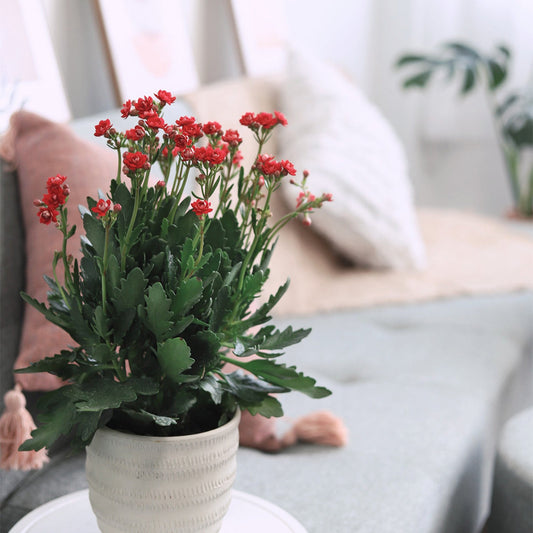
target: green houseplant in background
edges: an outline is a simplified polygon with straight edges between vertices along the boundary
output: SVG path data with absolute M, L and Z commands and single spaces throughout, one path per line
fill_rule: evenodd
M 412 70 L 402 83 L 405 89 L 417 88 L 423 89 L 441 73 L 441 79 L 449 80 L 460 79 L 460 94 L 465 95 L 473 93 L 476 88 L 483 89 L 487 104 L 493 120 L 499 143 L 505 161 L 508 178 L 514 204 L 514 215 L 529 218 L 533 216 L 533 162 L 530 156 L 533 148 L 533 94 L 530 87 L 526 87 L 521 90 L 512 90 L 507 87 L 508 75 L 512 60 L 511 50 L 507 46 L 497 45 L 491 54 L 484 54 L 468 44 L 457 42 L 449 42 L 441 45 L 435 53 L 423 54 L 404 54 L 397 60 L 396 67 L 403 69 L 408 68 Z

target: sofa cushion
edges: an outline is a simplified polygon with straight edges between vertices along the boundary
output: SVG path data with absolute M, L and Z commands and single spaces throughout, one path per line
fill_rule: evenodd
M 313 228 L 321 234 L 344 256 L 356 264 L 371 267 L 401 269 L 421 269 L 426 265 L 424 244 L 421 237 L 415 212 L 413 194 L 406 157 L 401 142 L 386 119 L 358 88 L 336 70 L 318 58 L 294 52 L 290 57 L 286 79 L 280 89 L 281 109 L 286 115 L 291 127 L 280 131 L 280 157 L 292 160 L 298 169 L 309 171 L 309 188 L 315 193 L 329 192 L 333 194 L 334 203 L 327 203 L 313 217 Z M 282 182 L 282 189 L 292 198 L 292 188 Z

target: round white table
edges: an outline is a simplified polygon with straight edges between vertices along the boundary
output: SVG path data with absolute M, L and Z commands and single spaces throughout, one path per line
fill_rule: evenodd
M 51 501 L 37 508 L 24 517 L 11 529 L 10 533 L 65 533 L 73 531 L 73 524 L 77 533 L 98 533 L 97 523 L 89 503 L 88 490 L 82 490 Z M 239 491 L 233 490 L 231 504 L 220 533 L 248 533 L 252 531 L 256 533 L 306 533 L 305 528 L 296 520 L 284 510 L 258 497 Z

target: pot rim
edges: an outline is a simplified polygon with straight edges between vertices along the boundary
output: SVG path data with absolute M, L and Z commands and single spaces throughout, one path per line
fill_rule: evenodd
M 208 431 L 186 435 L 170 436 L 141 435 L 113 429 L 106 426 L 97 430 L 97 432 L 103 432 L 112 435 L 116 438 L 121 438 L 129 440 L 140 440 L 154 442 L 169 442 L 178 441 L 185 442 L 189 440 L 194 440 L 201 436 L 201 438 L 214 436 L 218 433 L 226 431 L 233 430 L 234 426 L 238 426 L 241 416 L 241 410 L 237 408 L 233 418 L 223 425 Z

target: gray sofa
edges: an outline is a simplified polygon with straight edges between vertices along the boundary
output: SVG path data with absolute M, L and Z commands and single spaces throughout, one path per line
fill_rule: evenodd
M 478 533 L 489 515 L 494 457 L 499 431 L 507 418 L 532 402 L 533 293 L 526 291 L 512 293 L 449 298 L 425 303 L 380 306 L 280 318 L 277 323 L 314 328 L 310 337 L 289 351 L 290 360 L 332 389 L 334 395 L 318 402 L 296 394 L 283 398 L 286 414 L 289 418 L 317 409 L 329 409 L 344 419 L 350 433 L 349 445 L 341 449 L 299 444 L 279 454 L 267 454 L 251 449 L 239 450 L 236 488 L 261 497 L 282 507 L 300 521 L 310 533 Z M 12 383 L 11 369 L 16 355 L 23 310 L 18 293 L 24 284 L 23 273 L 24 257 L 18 244 L 23 237 L 19 221 L 16 174 L 3 167 L 1 178 L 1 361 L 0 378 L 2 396 Z M 0 472 L 0 533 L 8 532 L 16 521 L 36 507 L 52 499 L 86 487 L 83 455 L 70 455 L 67 446 L 52 450 L 50 463 L 38 472 Z M 29 395 L 30 406 L 36 395 Z

